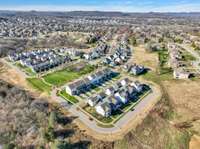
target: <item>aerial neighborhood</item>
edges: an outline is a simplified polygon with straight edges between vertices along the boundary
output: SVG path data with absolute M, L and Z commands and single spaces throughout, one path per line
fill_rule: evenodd
M 18 130 L 24 129 L 19 136 L 28 132 L 28 142 L 49 142 L 44 148 L 52 149 L 57 142 L 68 141 L 67 145 L 74 142 L 66 136 L 74 137 L 76 144 L 70 148 L 84 148 L 83 146 L 77 147 L 77 140 L 88 145 L 87 139 L 94 135 L 105 149 L 105 143 L 114 146 L 113 141 L 117 138 L 122 149 L 126 149 L 126 146 L 133 147 L 129 142 L 119 139 L 134 137 L 139 144 L 138 135 L 146 145 L 138 148 L 155 148 L 148 145 L 152 142 L 161 144 L 158 148 L 188 148 L 176 144 L 184 140 L 191 140 L 186 138 L 197 131 L 187 129 L 192 128 L 194 123 L 199 120 L 198 116 L 199 98 L 200 58 L 200 23 L 198 14 L 194 13 L 192 18 L 189 13 L 184 14 L 174 13 L 131 13 L 109 12 L 39 12 L 35 11 L 25 12 L 0 11 L 0 65 L 0 78 L 13 85 L 5 85 L 6 90 L 3 90 L 3 83 L 0 82 L 0 100 L 3 106 L 0 105 L 0 113 L 10 117 L 0 119 L 2 126 L 9 125 L 13 132 L 9 132 L 6 136 L 15 136 Z M 162 138 L 166 138 L 168 147 L 162 147 L 162 140 L 145 141 L 162 132 Z M 7 113 L 2 110 L 6 104 L 16 106 L 18 110 L 10 109 Z M 185 114 L 185 107 L 189 108 L 189 112 L 197 111 L 195 117 Z M 21 125 L 14 126 L 15 121 L 27 123 L 28 131 Z M 35 132 L 46 139 L 36 139 Z M 32 107 L 37 107 L 32 111 L 32 116 L 27 116 Z M 184 119 L 182 115 L 187 115 L 190 119 Z M 21 107 L 25 107 L 23 112 L 19 112 Z M 42 120 L 34 119 L 41 116 Z M 108 141 L 102 144 L 102 139 Z M 10 89 L 12 94 L 5 91 Z M 8 139 L 0 135 L 0 144 L 1 138 Z M 177 142 L 169 143 L 172 139 Z M 43 113 L 36 114 L 36 110 Z M 97 145 L 92 148 L 99 149 Z M 23 100 L 23 104 L 17 103 Z M 20 117 L 16 120 L 12 117 Z M 0 132 L 4 131 L 3 126 Z M 125 136 L 130 130 L 131 133 Z M 86 137 L 86 133 L 91 134 Z M 8 96 L 11 100 L 7 101 Z M 83 136 L 86 140 L 82 141 Z M 198 127 L 199 123 L 194 126 Z

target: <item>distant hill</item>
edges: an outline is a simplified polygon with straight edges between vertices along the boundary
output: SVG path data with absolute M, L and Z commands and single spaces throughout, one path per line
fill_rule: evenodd
M 40 16 L 50 16 L 67 17 L 86 16 L 86 17 L 90 16 L 95 17 L 93 16 L 100 17 L 200 17 L 200 12 L 194 12 L 188 13 L 184 12 L 176 13 L 161 13 L 157 12 L 141 13 L 133 13 L 117 12 L 113 12 L 95 11 L 78 11 L 60 12 L 56 12 L 48 11 L 50 12 L 38 11 L 6 11 L 0 10 L 0 15 L 3 16 Z

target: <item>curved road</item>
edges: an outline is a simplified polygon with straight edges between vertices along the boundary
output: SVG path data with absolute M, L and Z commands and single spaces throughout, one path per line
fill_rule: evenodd
M 56 94 L 56 90 L 55 89 L 52 93 L 52 99 L 53 99 L 62 104 L 66 106 L 65 108 L 73 115 L 79 118 L 86 126 L 90 128 L 94 131 L 103 134 L 108 134 L 120 132 L 123 127 L 127 125 L 130 121 L 134 120 L 135 117 L 143 113 L 145 109 L 146 108 L 151 104 L 155 103 L 161 95 L 160 90 L 158 90 L 155 86 L 151 86 L 152 90 L 152 92 L 150 93 L 145 97 L 134 107 L 134 111 L 131 111 L 131 110 L 128 112 L 120 119 L 114 124 L 114 127 L 109 128 L 105 128 L 98 126 L 96 121 L 95 120 L 91 121 L 87 115 L 81 111 L 79 110 L 77 110 L 77 106 L 73 105 L 69 105 L 67 101 L 62 98 L 57 96 Z

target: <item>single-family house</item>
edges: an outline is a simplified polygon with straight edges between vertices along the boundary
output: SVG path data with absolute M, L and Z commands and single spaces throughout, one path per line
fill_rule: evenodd
M 110 87 L 105 90 L 106 95 L 111 96 L 109 95 L 114 95 L 114 93 L 118 90 L 113 86 Z
M 142 66 L 137 65 L 133 65 L 130 70 L 130 73 L 134 75 L 138 75 L 144 72 L 145 68 Z
M 143 84 L 142 84 L 138 81 L 134 81 L 136 82 L 132 82 L 131 85 L 131 86 L 136 87 L 134 88 L 138 91 L 136 92 L 142 92 L 143 90 Z
M 107 102 L 102 102 L 104 103 L 99 103 L 99 104 L 95 106 L 96 112 L 104 117 L 109 117 L 110 116 L 112 111 L 111 108 L 110 104 Z
M 191 75 L 192 74 L 181 69 L 176 69 L 173 71 L 173 75 L 175 79 L 186 79 L 190 78 Z
M 99 98 L 96 96 L 89 98 L 87 102 L 88 102 L 89 105 L 93 107 L 99 102 Z
M 71 95 L 74 95 L 78 93 L 77 86 L 76 87 L 75 83 L 71 83 L 67 85 L 66 88 L 66 92 Z
M 115 96 L 110 96 L 110 98 L 109 96 L 107 100 L 111 107 L 112 111 L 114 111 L 118 109 L 121 105 L 121 101 L 114 97 Z
M 129 95 L 127 91 L 123 89 L 118 92 L 114 94 L 115 98 L 120 101 L 124 104 L 126 104 L 129 100 Z
M 101 91 L 103 92 L 101 92 L 96 96 L 101 100 L 102 100 L 107 96 L 105 92 Z
M 122 86 L 127 86 L 130 82 L 131 81 L 127 78 L 124 79 L 120 81 Z

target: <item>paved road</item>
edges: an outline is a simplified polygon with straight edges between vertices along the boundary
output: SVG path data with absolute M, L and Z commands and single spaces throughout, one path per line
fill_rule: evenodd
M 152 87 L 152 92 L 140 101 L 135 108 L 134 111 L 131 111 L 131 110 L 124 115 L 120 120 L 115 123 L 114 127 L 109 128 L 105 128 L 98 126 L 96 121 L 95 120 L 91 121 L 87 115 L 81 111 L 79 110 L 77 110 L 77 106 L 75 105 L 69 105 L 68 104 L 67 101 L 66 101 L 60 97 L 58 97 L 56 96 L 56 92 L 55 89 L 52 93 L 52 98 L 61 103 L 66 103 L 67 107 L 66 108 L 70 113 L 77 117 L 88 127 L 94 131 L 98 133 L 105 134 L 110 134 L 120 132 L 123 127 L 125 126 L 137 116 L 142 113 L 143 113 L 145 108 L 147 107 L 155 101 L 160 97 L 160 91 L 153 86 Z

